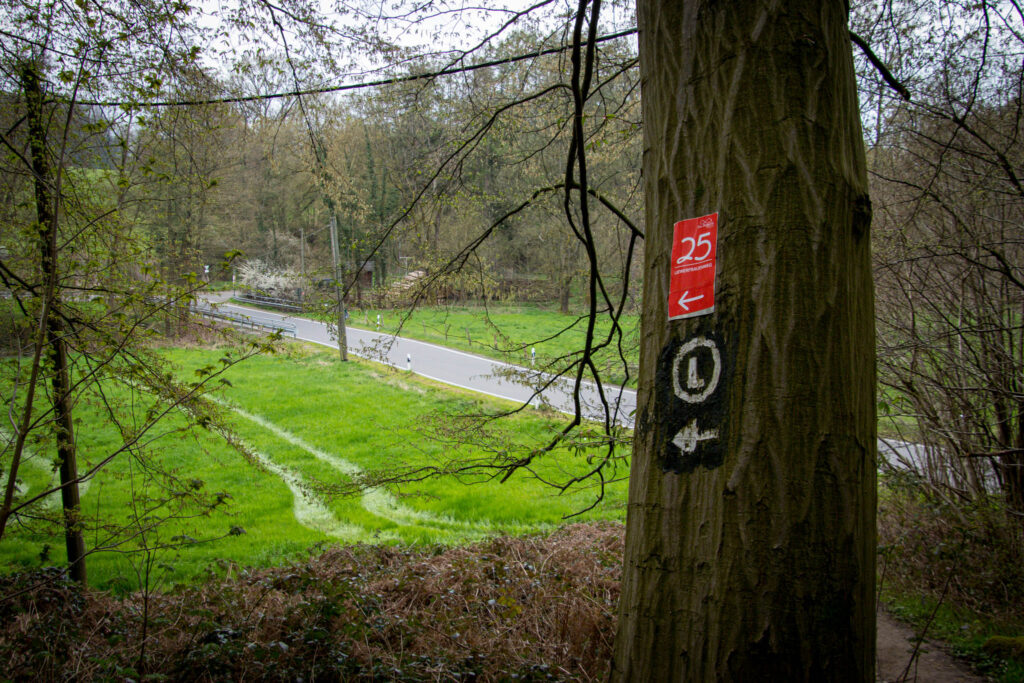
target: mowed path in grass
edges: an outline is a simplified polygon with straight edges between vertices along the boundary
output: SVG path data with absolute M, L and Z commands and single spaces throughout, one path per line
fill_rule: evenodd
M 324 504 L 323 496 L 319 495 L 299 471 L 279 464 L 271 456 L 249 447 L 261 466 L 284 480 L 293 494 L 295 518 L 300 524 L 335 538 L 351 542 L 363 542 L 371 539 L 367 529 L 341 519 Z M 435 536 L 435 541 L 447 540 L 448 532 L 455 532 L 456 541 L 481 537 L 495 526 L 485 521 L 469 522 L 416 510 L 401 504 L 384 486 L 371 486 L 363 490 L 359 500 L 364 510 L 398 526 L 414 526 Z M 224 401 L 216 401 L 245 420 L 253 423 L 307 453 L 334 470 L 340 478 L 349 479 L 365 475 L 363 468 L 336 455 L 322 451 L 290 432 L 264 418 Z M 392 531 L 378 532 L 372 537 L 377 540 L 402 541 L 401 537 Z
M 162 525 L 145 539 L 148 546 L 188 541 L 176 549 L 160 551 L 159 580 L 166 584 L 232 566 L 281 564 L 321 542 L 461 543 L 500 533 L 517 534 L 548 529 L 592 503 L 596 492 L 585 488 L 562 495 L 529 476 L 515 476 L 503 485 L 485 473 L 432 479 L 396 486 L 373 486 L 347 496 L 330 495 L 330 488 L 364 475 L 497 457 L 516 448 L 534 448 L 547 440 L 564 418 L 539 411 L 517 417 L 489 436 L 491 448 L 485 451 L 474 437 L 461 444 L 433 439 L 431 426 L 454 427 L 454 414 L 497 409 L 498 403 L 363 361 L 342 364 L 331 351 L 310 345 L 289 344 L 283 353 L 253 358 L 227 371 L 229 383 L 215 399 L 238 438 L 246 445 L 250 459 L 227 445 L 220 436 L 203 430 L 191 435 L 174 431 L 181 421 L 173 417 L 148 447 L 152 457 L 181 480 L 194 482 L 204 493 L 223 494 L 228 503 L 204 515 L 184 512 Z M 119 455 L 101 474 L 83 485 L 83 509 L 88 519 L 130 526 L 141 498 L 159 493 L 137 462 Z M 63 563 L 63 542 L 59 527 L 38 524 L 17 530 L 0 545 L 0 562 L 20 568 Z M 89 557 L 90 581 L 100 588 L 130 589 L 139 586 L 139 557 L 140 538 L 109 551 L 97 552 Z M 82 471 L 117 446 L 120 435 L 84 401 L 80 405 L 79 458 Z M 53 484 L 51 449 L 42 443 L 23 472 L 23 500 Z M 538 465 L 539 475 L 560 479 L 585 471 L 588 453 L 553 453 Z M 185 379 L 196 369 L 216 363 L 225 350 L 175 350 L 165 352 Z M 610 485 L 604 504 L 582 516 L 586 519 L 621 519 L 624 515 L 625 481 Z M 95 528 L 86 537 L 87 549 L 103 548 L 117 540 Z M 36 505 L 53 506 L 54 495 Z

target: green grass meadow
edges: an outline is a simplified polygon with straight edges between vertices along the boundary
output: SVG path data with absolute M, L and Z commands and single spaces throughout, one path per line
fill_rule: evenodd
M 372 488 L 353 495 L 332 495 L 321 487 L 343 483 L 360 474 L 485 457 L 475 446 L 447 443 L 428 437 L 424 431 L 439 414 L 491 411 L 510 406 L 362 361 L 341 363 L 333 352 L 310 345 L 288 344 L 282 353 L 257 356 L 227 370 L 228 383 L 214 400 L 251 455 L 251 462 L 217 434 L 203 430 L 190 434 L 175 430 L 183 418 L 170 416 L 148 448 L 176 477 L 206 494 L 221 494 L 226 502 L 207 514 L 190 518 L 187 510 L 145 534 L 145 546 L 180 546 L 140 554 L 141 536 L 116 549 L 92 553 L 87 561 L 91 585 L 127 591 L 139 587 L 145 559 L 161 587 L 185 582 L 209 572 L 221 573 L 233 565 L 258 566 L 281 564 L 322 543 L 458 544 L 504 533 L 519 534 L 548 530 L 594 501 L 594 489 L 582 489 L 562 494 L 530 477 L 518 474 L 503 484 L 484 476 L 432 478 L 421 482 Z M 83 515 L 88 519 L 145 526 L 145 521 L 172 511 L 175 502 L 147 512 L 147 474 L 132 457 L 119 456 L 82 488 Z M 41 522 L 11 529 L 0 545 L 0 565 L 10 570 L 64 563 L 61 529 Z M 115 448 L 122 439 L 89 399 L 79 403 L 77 435 L 80 472 Z M 531 411 L 505 421 L 493 438 L 508 445 L 540 445 L 556 430 L 563 416 Z M 38 443 L 21 471 L 24 497 L 54 481 L 52 449 Z M 224 349 L 170 349 L 164 353 L 185 379 L 198 368 L 216 363 Z M 551 476 L 584 472 L 587 453 L 555 452 L 539 463 L 538 472 Z M 623 519 L 626 482 L 610 484 L 602 503 L 579 519 Z M 88 549 L 107 545 L 104 529 L 91 529 L 86 539 Z M 35 504 L 52 514 L 61 505 L 56 495 Z

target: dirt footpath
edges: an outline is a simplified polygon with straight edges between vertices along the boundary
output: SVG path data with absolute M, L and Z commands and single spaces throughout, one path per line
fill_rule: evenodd
M 913 655 L 915 634 L 912 629 L 891 617 L 883 609 L 877 613 L 877 679 L 882 683 L 893 683 L 900 681 L 927 683 L 980 683 L 986 680 L 974 674 L 948 654 L 939 644 L 926 640 L 919 649 L 916 660 L 908 669 L 908 663 Z

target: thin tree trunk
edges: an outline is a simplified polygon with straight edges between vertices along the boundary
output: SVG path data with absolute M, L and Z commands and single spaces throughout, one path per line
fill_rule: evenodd
M 84 585 L 87 581 L 85 562 L 85 547 L 80 521 L 81 511 L 73 420 L 73 405 L 70 389 L 71 385 L 66 346 L 61 325 L 56 317 L 50 317 L 47 333 L 50 357 L 55 369 L 52 381 L 55 415 L 57 428 L 56 432 L 61 492 L 65 529 L 65 539 L 70 577 Z
M 70 374 L 63 326 L 58 314 L 59 296 L 53 287 L 51 306 L 48 310 L 46 342 L 48 346 L 47 352 L 54 369 L 52 383 L 58 457 L 65 528 L 65 537 L 70 576 L 81 584 L 86 584 L 85 551 L 80 525 L 81 508 L 78 489 Z M 29 64 L 23 71 L 23 87 L 26 95 L 27 111 L 26 119 L 30 138 L 30 148 L 41 254 L 42 275 L 46 281 L 56 281 L 58 269 L 57 227 L 58 220 L 50 187 L 53 178 L 46 155 L 46 130 L 43 122 L 42 93 L 37 70 Z
M 875 483 L 874 319 L 869 238 L 870 208 L 845 3 L 811 1 L 728 3 L 704 1 L 640 0 L 639 11 L 646 203 L 645 275 L 637 425 L 631 473 L 624 572 L 612 679 L 637 681 L 874 681 Z M 667 312 L 674 223 L 719 212 L 717 292 L 713 314 L 669 322 Z

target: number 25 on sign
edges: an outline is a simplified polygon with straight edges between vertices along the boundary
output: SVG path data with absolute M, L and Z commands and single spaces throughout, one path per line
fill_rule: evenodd
M 715 281 L 717 250 L 718 213 L 680 221 L 675 224 L 671 260 L 668 312 L 668 320 L 680 319 L 709 314 L 714 311 Z

